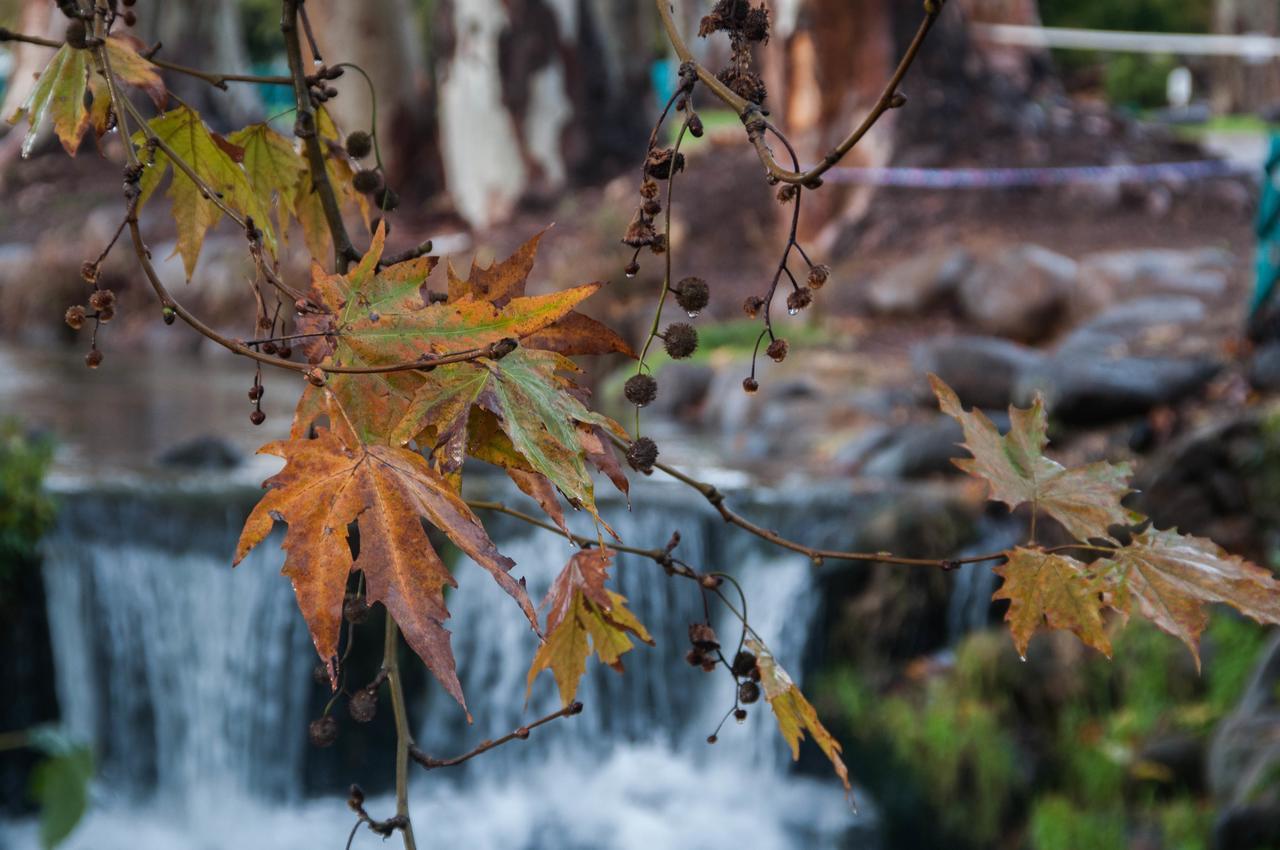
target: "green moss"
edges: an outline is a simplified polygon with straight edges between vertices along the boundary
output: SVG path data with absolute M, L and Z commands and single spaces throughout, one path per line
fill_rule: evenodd
M 1085 811 L 1062 796 L 1050 796 L 1035 802 L 1031 815 L 1029 826 L 1029 844 L 1032 850 L 1080 850 L 1085 847 L 1091 850 L 1127 850 L 1126 822 L 1123 811 Z
M 29 436 L 13 420 L 0 420 L 0 577 L 17 559 L 33 557 L 37 542 L 54 518 L 54 503 L 43 489 L 43 479 L 53 452 L 50 440 Z

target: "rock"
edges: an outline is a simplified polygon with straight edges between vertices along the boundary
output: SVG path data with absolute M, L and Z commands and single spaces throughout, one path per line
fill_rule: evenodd
M 921 375 L 935 374 L 948 384 L 966 405 L 992 409 L 1004 409 L 1012 402 L 1015 385 L 1020 374 L 1039 367 L 1045 358 L 1042 353 L 1010 341 L 989 337 L 960 336 L 936 339 L 918 345 L 913 352 L 913 365 Z
M 1202 389 L 1219 372 L 1220 364 L 1203 358 L 1139 357 L 1111 358 L 1068 350 L 1051 358 L 1039 367 L 1021 374 L 1015 388 L 1015 402 L 1021 405 L 1029 404 L 1037 391 L 1043 393 L 1052 416 L 1070 424 L 1098 424 L 1144 413 L 1158 406 L 1175 403 Z
M 1147 742 L 1137 755 L 1134 773 L 1143 775 L 1154 781 L 1155 785 L 1162 790 L 1178 790 L 1199 794 L 1204 788 L 1205 742 L 1198 736 L 1173 734 Z
M 1136 291 L 1151 291 L 1198 296 L 1202 298 L 1216 297 L 1225 291 L 1231 263 L 1230 256 L 1220 249 L 1208 248 L 1199 250 L 1149 249 L 1105 252 L 1089 255 L 1081 260 L 1081 275 L 1087 278 L 1095 278 L 1103 283 L 1113 298 L 1122 298 Z
M 1253 387 L 1261 391 L 1280 391 L 1280 343 L 1269 343 L 1256 350 L 1249 368 L 1249 380 Z
M 964 439 L 960 424 L 949 417 L 939 415 L 929 422 L 909 423 L 895 429 L 885 438 L 870 446 L 856 471 L 868 477 L 887 479 L 909 479 L 956 472 L 952 459 L 966 457 L 967 453 L 959 445 Z
M 1079 353 L 1091 356 L 1105 351 L 1117 355 L 1127 353 L 1144 338 L 1163 332 L 1170 333 L 1181 327 L 1199 324 L 1207 318 L 1207 311 L 1203 302 L 1193 297 L 1152 296 L 1130 300 L 1112 306 L 1073 330 L 1057 345 L 1056 350 L 1061 355 Z
M 158 462 L 164 466 L 203 470 L 228 470 L 239 466 L 244 460 L 242 453 L 235 447 L 226 441 L 214 436 L 201 436 L 181 443 L 167 450 L 159 456 Z
M 892 316 L 912 316 L 924 313 L 951 297 L 962 278 L 971 270 L 975 258 L 966 250 L 959 248 L 929 254 L 905 262 L 876 277 L 865 285 L 863 292 L 868 307 L 875 315 Z
M 992 261 L 976 264 L 964 277 L 956 290 L 963 315 L 981 332 L 1026 341 L 1040 340 L 1053 329 L 1077 277 L 1077 265 L 1074 260 L 1035 245 L 1026 244 L 1013 248 Z
M 1243 805 L 1229 807 L 1220 814 L 1213 828 L 1213 850 L 1257 850 L 1280 847 L 1280 805 Z

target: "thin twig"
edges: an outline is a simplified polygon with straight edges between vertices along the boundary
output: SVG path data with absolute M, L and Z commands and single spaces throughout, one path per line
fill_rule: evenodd
M 561 709 L 515 730 L 495 740 L 486 740 L 473 749 L 461 755 L 446 759 L 437 759 L 430 756 L 415 746 L 410 745 L 409 754 L 412 759 L 425 769 L 429 770 L 459 765 L 475 757 L 512 741 L 527 739 L 532 730 L 560 718 L 579 714 L 583 709 L 583 703 L 575 701 Z
M 664 30 L 681 62 L 693 64 L 700 80 L 712 94 L 736 113 L 747 127 L 752 144 L 772 180 L 788 184 L 810 186 L 815 185 L 822 174 L 838 163 L 863 138 L 885 113 L 893 108 L 898 89 L 917 57 L 925 40 L 941 13 L 944 0 L 924 0 L 925 15 L 913 39 L 879 97 L 864 120 L 817 165 L 808 171 L 786 170 L 775 160 L 761 134 L 750 129 L 763 118 L 760 107 L 733 92 L 708 69 L 697 63 L 674 20 L 669 0 L 655 0 Z

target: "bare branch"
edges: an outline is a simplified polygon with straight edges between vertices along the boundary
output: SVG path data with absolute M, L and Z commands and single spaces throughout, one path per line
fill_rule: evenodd
M 486 740 L 473 749 L 461 755 L 446 759 L 435 759 L 411 744 L 409 751 L 410 757 L 425 769 L 430 770 L 445 767 L 455 766 L 514 740 L 526 740 L 532 730 L 562 717 L 567 717 L 581 713 L 584 705 L 580 702 L 574 702 L 569 705 L 495 740 Z

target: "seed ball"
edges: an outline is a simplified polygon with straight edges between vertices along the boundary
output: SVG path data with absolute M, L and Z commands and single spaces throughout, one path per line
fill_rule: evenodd
M 706 740 L 707 744 L 712 745 L 716 744 L 718 740 L 718 736 L 714 734 L 707 736 Z
M 675 291 L 677 302 L 682 309 L 691 314 L 696 314 L 706 308 L 709 302 L 709 287 L 705 280 L 695 277 L 687 277 L 678 284 Z
M 64 39 L 69 46 L 78 49 L 85 49 L 87 46 L 87 29 L 84 19 L 76 18 L 69 21 L 66 27 L 64 35 Z
M 659 193 L 659 187 L 657 182 L 650 178 L 646 178 L 641 184 L 640 193 L 641 197 L 645 199 L 653 199 L 657 197 Z
M 695 114 L 690 117 L 688 127 L 690 134 L 695 138 L 701 138 L 704 134 L 704 125 L 699 115 Z
M 114 292 L 109 289 L 100 289 L 94 291 L 89 298 L 89 304 L 91 308 L 97 311 L 105 310 L 110 308 L 115 304 L 116 298 Z
M 663 210 L 661 204 L 657 199 L 645 200 L 641 207 L 641 208 L 645 214 L 651 217 L 656 216 Z
M 85 356 L 84 360 L 89 369 L 97 369 L 101 364 L 103 360 L 103 355 L 101 351 L 95 348 L 90 350 Z
M 640 272 L 640 264 L 634 260 L 627 264 L 624 271 L 627 277 L 634 277 Z
M 809 306 L 812 302 L 812 293 L 810 289 L 806 287 L 802 287 L 791 292 L 787 298 L 787 306 L 790 313 L 798 312 Z
M 742 385 L 745 392 L 749 394 L 755 394 L 759 389 L 759 383 L 755 378 L 749 377 L 744 380 Z
M 327 381 L 325 374 L 320 368 L 312 368 L 305 374 L 308 382 L 317 387 L 323 387 Z
M 358 625 L 367 621 L 371 613 L 371 609 L 364 597 L 352 595 L 346 598 L 344 602 L 343 611 L 344 616 L 350 623 Z
M 313 667 L 312 674 L 312 678 L 315 683 L 321 685 L 326 685 L 330 684 L 329 674 L 327 666 L 322 663 L 318 663 Z
M 708 656 L 704 660 L 702 664 L 702 670 L 707 673 L 710 673 L 715 671 L 717 664 L 717 660 Z
M 135 26 L 137 20 L 136 15 L 132 10 L 126 10 L 122 17 L 124 23 L 127 27 L 131 27 Z
M 248 391 L 248 398 L 252 401 L 257 401 L 263 397 L 264 393 L 264 387 L 260 384 L 254 384 Z
M 389 188 L 383 187 L 375 193 L 375 203 L 378 208 L 385 211 L 393 211 L 399 206 L 400 200 L 398 194 Z
M 694 623 L 689 625 L 689 639 L 696 648 L 703 651 L 714 651 L 720 647 L 715 631 L 708 623 Z
M 345 147 L 348 155 L 355 159 L 361 159 L 369 155 L 372 151 L 372 137 L 368 132 L 362 131 L 353 131 L 347 137 L 345 141 Z
M 82 264 L 80 272 L 82 278 L 88 285 L 95 285 L 99 279 L 100 273 L 100 267 L 95 263 L 91 261 L 86 261 Z
M 652 376 L 645 374 L 638 374 L 629 379 L 624 386 L 624 392 L 626 399 L 638 407 L 643 407 L 655 400 L 657 393 L 657 382 Z
M 731 668 L 735 676 L 742 677 L 748 676 L 757 664 L 757 658 L 752 652 L 745 650 L 741 650 L 735 656 Z
M 353 187 L 359 192 L 363 194 L 372 194 L 382 187 L 382 179 L 380 175 L 376 170 L 366 169 L 361 169 L 354 174 L 353 181 Z
M 705 662 L 705 656 L 701 651 L 695 648 L 691 648 L 685 655 L 685 660 L 690 666 L 699 667 Z
M 308 737 L 311 744 L 317 748 L 326 748 L 332 746 L 336 740 L 338 732 L 338 727 L 336 719 L 329 715 L 310 721 L 308 728 Z
M 830 267 L 825 265 L 815 265 L 810 268 L 807 282 L 810 289 L 815 290 L 819 290 L 828 282 L 831 272 Z
M 626 459 L 632 468 L 647 475 L 652 474 L 655 463 L 659 453 L 657 445 L 650 437 L 640 437 L 633 442 L 626 454 Z
M 108 306 L 98 311 L 97 318 L 101 323 L 108 323 L 114 319 L 115 313 L 114 307 Z
M 734 719 L 739 723 L 744 722 L 748 716 L 747 709 L 739 708 L 733 712 Z
M 739 685 L 738 692 L 738 698 L 741 703 L 746 704 L 752 704 L 758 701 L 760 697 L 760 688 L 758 684 L 753 681 L 744 681 Z
M 692 325 L 685 323 L 673 323 L 664 331 L 664 346 L 668 354 L 674 359 L 685 359 L 691 356 L 696 350 L 698 346 L 698 337 L 696 329 Z
M 254 409 L 250 415 L 250 420 L 253 425 L 258 426 L 262 425 L 265 421 L 266 417 L 265 413 L 260 409 Z
M 774 340 L 770 344 L 766 350 L 766 354 L 774 361 L 780 363 L 784 361 L 789 351 L 789 343 L 784 339 L 779 338 Z
M 377 691 L 365 688 L 352 695 L 348 702 L 348 708 L 351 718 L 360 723 L 368 723 L 376 717 L 377 709 Z
M 756 318 L 760 311 L 765 305 L 766 299 L 760 296 L 750 296 L 744 301 L 743 308 L 745 314 L 752 318 Z
M 86 311 L 84 307 L 80 305 L 75 305 L 67 309 L 64 316 L 65 321 L 68 326 L 74 330 L 79 330 L 82 328 L 86 318 Z

